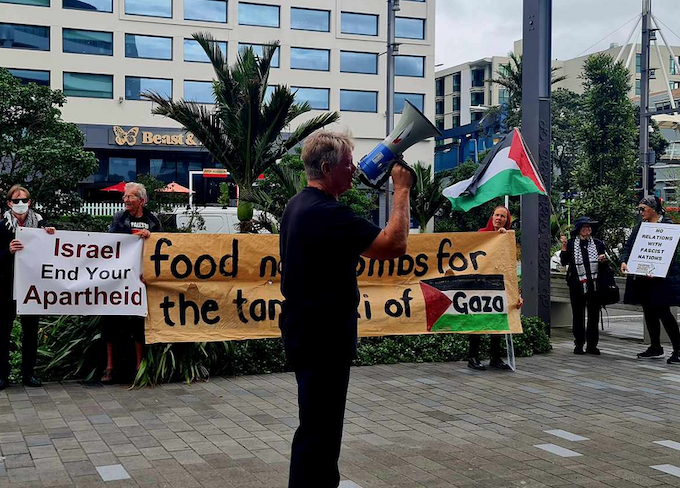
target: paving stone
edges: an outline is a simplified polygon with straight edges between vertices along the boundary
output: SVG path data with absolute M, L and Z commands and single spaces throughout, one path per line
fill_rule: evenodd
M 103 481 L 107 482 L 112 481 L 123 480 L 132 478 L 121 464 L 114 464 L 116 465 L 101 466 L 97 467 L 97 471 L 101 477 Z

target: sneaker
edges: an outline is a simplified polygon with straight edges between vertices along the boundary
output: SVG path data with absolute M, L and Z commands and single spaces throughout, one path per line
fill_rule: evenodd
M 493 358 L 490 360 L 489 367 L 491 368 L 503 370 L 509 370 L 512 368 L 507 364 L 500 358 Z
M 574 349 L 574 354 L 581 355 L 585 354 L 585 352 L 582 345 L 576 345 Z
M 637 357 L 641 359 L 658 359 L 664 357 L 664 353 L 663 348 L 653 348 L 651 345 L 647 350 L 643 352 L 638 354 Z
M 468 361 L 468 367 L 472 369 L 479 370 L 486 370 L 485 366 L 480 362 L 478 358 L 469 358 Z
M 674 351 L 672 355 L 667 359 L 667 364 L 676 365 L 680 365 L 680 360 L 679 353 L 678 351 Z
M 596 347 L 590 347 L 586 349 L 586 353 L 588 354 L 597 355 L 601 355 L 601 354 L 600 350 Z

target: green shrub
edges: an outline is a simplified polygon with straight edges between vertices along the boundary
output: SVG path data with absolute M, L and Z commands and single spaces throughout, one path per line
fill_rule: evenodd
M 112 220 L 112 216 L 94 216 L 84 213 L 79 213 L 60 217 L 58 221 L 50 223 L 59 230 L 95 232 L 108 232 L 108 230 Z

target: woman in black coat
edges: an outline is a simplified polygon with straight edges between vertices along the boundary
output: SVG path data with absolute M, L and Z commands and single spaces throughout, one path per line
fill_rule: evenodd
M 567 266 L 567 273 L 566 278 L 570 292 L 570 299 L 573 317 L 573 331 L 575 347 L 574 354 L 583 354 L 587 353 L 598 355 L 601 353 L 597 347 L 599 336 L 598 322 L 601 305 L 597 288 L 599 265 L 606 260 L 604 243 L 592 237 L 592 227 L 598 223 L 586 217 L 580 217 L 574 223 L 575 228 L 571 239 L 561 236 L 562 247 L 560 257 L 562 265 Z M 588 318 L 587 323 L 587 333 L 584 325 L 586 309 Z M 587 346 L 584 350 L 587 339 Z
M 626 289 L 624 296 L 624 303 L 642 305 L 646 326 L 650 336 L 651 344 L 647 350 L 637 355 L 638 358 L 648 359 L 653 358 L 664 358 L 664 353 L 660 340 L 660 321 L 663 325 L 673 346 L 673 354 L 667 359 L 667 364 L 680 364 L 680 330 L 676 319 L 669 307 L 680 305 L 680 267 L 677 252 L 671 262 L 666 278 L 631 275 L 627 277 Z M 642 199 L 638 205 L 642 221 L 637 224 L 626 244 L 622 256 L 621 271 L 625 274 L 628 270 L 627 263 L 642 222 L 673 224 L 672 220 L 665 216 L 662 200 L 654 195 Z

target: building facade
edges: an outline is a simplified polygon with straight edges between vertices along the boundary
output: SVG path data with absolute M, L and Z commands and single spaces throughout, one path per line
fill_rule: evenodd
M 85 198 L 97 199 L 100 188 L 147 173 L 164 180 L 188 184 L 188 171 L 216 166 L 200 145 L 171 120 L 151 114 L 152 103 L 140 98 L 142 92 L 152 90 L 177 99 L 182 98 L 211 104 L 213 70 L 201 48 L 190 36 L 196 32 L 210 32 L 233 65 L 240 49 L 251 45 L 257 55 L 265 44 L 276 39 L 281 42 L 270 77 L 270 84 L 291 86 L 300 101 L 308 101 L 314 110 L 293 122 L 298 123 L 323 111 L 339 110 L 341 117 L 333 130 L 350 130 L 356 138 L 356 160 L 385 137 L 387 1 L 337 0 L 0 0 L 0 64 L 22 80 L 33 81 L 63 90 L 69 100 L 62 110 L 64 120 L 77 123 L 87 136 L 87 147 L 94 150 L 100 162 L 99 172 L 82 184 Z M 401 51 L 396 59 L 395 110 L 397 114 L 408 99 L 434 120 L 434 0 L 402 0 L 395 28 Z M 407 151 L 406 160 L 432 163 L 434 142 L 425 140 Z M 215 201 L 218 189 L 206 182 L 195 181 L 199 201 Z

